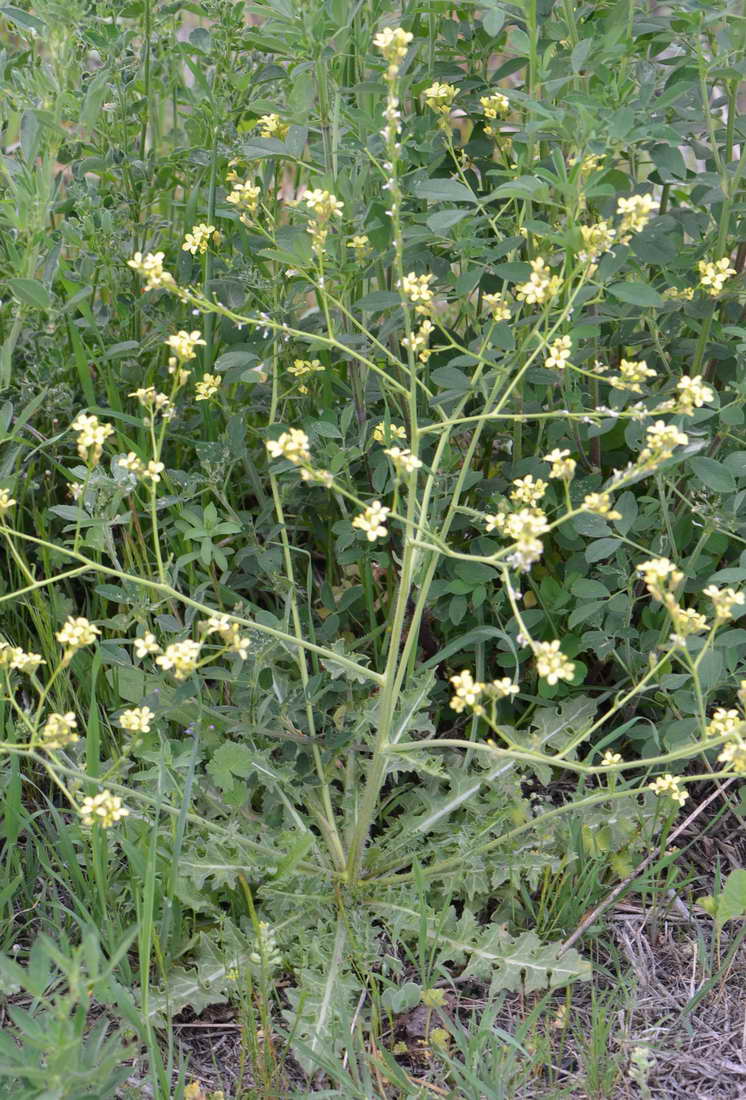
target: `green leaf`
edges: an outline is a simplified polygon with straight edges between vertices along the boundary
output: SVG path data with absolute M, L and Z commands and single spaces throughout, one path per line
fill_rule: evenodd
M 413 192 L 416 197 L 432 201 L 479 202 L 471 189 L 458 181 L 449 179 L 429 179 L 420 181 L 414 185 Z
M 622 545 L 621 540 L 612 537 L 599 539 L 591 543 L 586 547 L 585 554 L 586 560 L 591 563 L 610 557 L 615 550 Z
M 355 307 L 361 310 L 369 312 L 377 312 L 400 305 L 401 300 L 399 295 L 393 292 L 380 290 L 369 293 L 355 302 Z
M 455 209 L 453 210 L 445 210 L 434 213 L 427 218 L 426 223 L 433 232 L 441 233 L 455 225 L 468 215 L 468 211 L 464 209 Z
M 709 488 L 719 493 L 727 493 L 734 492 L 737 486 L 734 474 L 722 463 L 706 456 L 695 456 L 690 461 L 691 468 L 697 478 Z
M 21 303 L 35 308 L 47 310 L 52 307 L 52 298 L 46 287 L 38 280 L 31 278 L 13 278 L 8 280 L 8 284 L 15 298 Z
M 225 741 L 216 751 L 207 765 L 207 771 L 215 783 L 226 793 L 232 791 L 234 786 L 234 775 L 245 779 L 252 773 L 253 767 L 254 754 L 248 746 L 234 742 Z
M 629 304 L 636 305 L 644 308 L 663 305 L 664 300 L 658 292 L 650 285 L 638 282 L 619 282 L 608 287 L 608 293 L 619 300 Z
M 0 9 L 0 14 L 20 28 L 30 30 L 35 33 L 42 34 L 46 32 L 47 26 L 45 22 L 36 16 L 14 6 L 5 6 Z

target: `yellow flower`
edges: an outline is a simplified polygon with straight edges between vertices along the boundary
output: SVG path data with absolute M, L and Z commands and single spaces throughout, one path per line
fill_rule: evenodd
M 710 296 L 717 297 L 722 290 L 725 283 L 729 278 L 737 273 L 735 268 L 731 268 L 728 256 L 713 262 L 699 261 L 698 266 L 700 274 L 700 286 L 708 291 Z
M 524 478 L 514 479 L 512 483 L 514 488 L 510 494 L 510 499 L 516 502 L 522 503 L 532 507 L 536 505 L 542 500 L 546 493 L 548 487 L 548 483 L 540 479 L 535 479 L 532 475 L 528 474 Z
M 518 685 L 511 681 L 509 677 L 502 678 L 493 680 L 490 685 L 485 685 L 485 691 L 492 695 L 497 699 L 510 698 L 518 693 L 520 689 Z
M 557 276 L 550 276 L 548 268 L 543 258 L 539 257 L 529 262 L 533 272 L 528 281 L 518 286 L 516 292 L 517 298 L 531 305 L 536 304 L 546 304 L 555 296 L 562 284 L 561 278 Z
M 208 373 L 204 373 L 201 380 L 196 383 L 195 388 L 195 400 L 198 401 L 208 400 L 217 393 L 221 384 L 221 380 L 220 376 Z
M 401 288 L 402 292 L 409 300 L 415 304 L 416 312 L 422 314 L 429 313 L 433 298 L 433 292 L 430 285 L 436 278 L 432 273 L 418 276 L 415 272 L 408 272 L 397 285 Z
M 688 444 L 688 436 L 673 425 L 667 425 L 662 421 L 658 421 L 646 430 L 646 446 L 641 452 L 639 458 L 640 464 L 656 464 L 671 457 L 676 446 Z
M 381 505 L 380 501 L 376 500 L 352 520 L 352 526 L 365 532 L 368 541 L 373 542 L 378 538 L 384 538 L 388 534 L 385 524 L 391 509 Z
M 706 733 L 710 736 L 714 737 L 727 736 L 732 734 L 739 733 L 744 724 L 744 720 L 736 709 L 730 709 L 719 707 L 713 713 L 706 727 Z
M 375 35 L 373 40 L 375 45 L 389 63 L 388 79 L 392 79 L 396 76 L 401 61 L 405 58 L 409 44 L 413 39 L 413 34 L 399 27 L 395 28 L 386 27 Z
M 165 468 L 164 464 L 160 461 L 150 460 L 144 468 L 142 476 L 156 484 L 161 481 L 161 475 Z
M 257 124 L 260 128 L 260 137 L 267 138 L 273 137 L 282 140 L 286 137 L 288 130 L 288 124 L 284 123 L 277 114 L 272 113 L 259 117 Z
M 103 452 L 103 445 L 108 437 L 112 435 L 114 431 L 112 426 L 98 421 L 96 416 L 80 413 L 71 425 L 71 430 L 77 432 L 77 447 L 79 455 L 84 461 L 89 462 L 93 465 L 97 464 Z
M 718 757 L 718 761 L 730 766 L 737 773 L 742 774 L 746 772 L 746 743 L 740 738 L 729 742 L 724 745 Z
M 156 663 L 161 667 L 167 670 L 173 669 L 175 679 L 184 680 L 196 670 L 201 648 L 201 643 L 187 639 L 167 646 L 165 652 L 156 658 Z
M 451 700 L 450 705 L 457 713 L 461 713 L 465 707 L 473 707 L 477 713 L 483 713 L 483 708 L 478 705 L 478 700 L 484 689 L 485 685 L 474 680 L 469 670 L 463 670 L 460 674 L 454 675 L 449 678 L 454 687 L 455 693 Z
M 344 209 L 343 203 L 327 190 L 313 189 L 305 193 L 304 198 L 305 203 L 313 215 L 308 226 L 308 231 L 312 237 L 314 249 L 318 251 L 322 249 L 328 234 L 328 227 L 333 217 L 341 217 Z
M 684 375 L 677 384 L 677 399 L 676 412 L 685 415 L 693 415 L 693 410 L 713 401 L 714 393 L 712 389 L 704 383 L 703 377 L 699 375 L 692 377 Z
M 714 606 L 716 620 L 721 623 L 733 617 L 733 607 L 745 605 L 746 599 L 743 592 L 737 592 L 731 587 L 720 589 L 711 584 L 703 590 L 703 594 L 710 598 Z
M 551 642 L 534 643 L 533 648 L 538 674 L 551 685 L 557 684 L 559 680 L 569 681 L 574 677 L 575 664 L 566 657 L 560 650 L 560 643 L 558 639 Z
M 583 504 L 583 508 L 591 513 L 596 514 L 610 520 L 622 519 L 621 513 L 613 509 L 610 495 L 606 492 L 588 494 L 584 497 Z
M 682 788 L 680 779 L 668 773 L 649 784 L 649 788 L 658 795 L 667 796 L 680 805 L 683 805 L 689 797 L 688 793 Z
M 397 472 L 409 474 L 415 470 L 421 468 L 423 464 L 419 458 L 413 455 L 411 451 L 407 449 L 400 449 L 397 445 L 388 449 L 384 449 L 384 453 L 390 458 Z
M 73 711 L 65 714 L 53 713 L 49 715 L 41 732 L 43 740 L 42 747 L 48 750 L 58 750 L 80 740 L 76 732 L 77 720 Z
M 193 360 L 196 356 L 195 348 L 200 345 L 205 346 L 206 342 L 202 337 L 200 332 L 196 330 L 189 332 L 185 330 L 181 330 L 174 334 L 169 335 L 165 342 L 178 358 L 181 363 Z
M 670 639 L 674 644 L 685 646 L 687 636 L 704 631 L 709 627 L 706 617 L 693 609 L 684 609 L 679 607 L 673 597 L 669 594 L 665 601 L 674 625 L 674 632 L 670 635 Z
M 135 654 L 138 659 L 143 659 L 148 655 L 160 653 L 161 649 L 156 640 L 154 635 L 150 632 L 146 632 L 142 637 L 135 638 L 133 643 L 135 650 Z
M 128 265 L 146 280 L 145 291 L 162 287 L 172 288 L 175 283 L 173 276 L 163 268 L 164 252 L 143 254 L 137 251 L 131 260 L 127 261 Z
M 8 489 L 0 489 L 0 518 L 4 517 L 5 513 L 18 503 L 15 499 L 11 498 Z
M 186 233 L 182 249 L 183 251 L 187 251 L 194 255 L 198 253 L 202 254 L 206 253 L 211 237 L 215 242 L 219 235 L 215 226 L 201 223 L 192 227 L 192 232 Z
M 561 336 L 549 346 L 549 355 L 545 359 L 544 364 L 546 368 L 551 369 L 564 370 L 568 363 L 572 347 L 572 342 L 570 336 Z
M 425 363 L 428 361 L 432 352 L 428 345 L 429 339 L 435 328 L 431 321 L 426 317 L 422 322 L 417 332 L 411 334 L 411 339 L 408 335 L 402 338 L 402 345 L 416 353 L 420 362 Z M 421 308 L 418 312 L 424 312 Z
M 234 206 L 240 210 L 244 210 L 250 214 L 255 214 L 258 208 L 258 204 L 261 191 L 261 187 L 247 181 L 243 182 L 235 182 L 231 191 L 226 196 L 226 202 Z
M 619 235 L 622 243 L 628 243 L 632 232 L 639 232 L 643 230 L 650 220 L 654 206 L 654 198 L 650 195 L 633 195 L 628 198 L 620 197 L 617 202 L 617 214 L 623 216 L 619 228 Z
M 230 621 L 226 615 L 217 614 L 200 624 L 200 629 L 206 637 L 213 633 L 219 633 L 224 645 L 240 655 L 241 659 L 246 659 L 251 640 L 241 636 L 239 624 Z
M 39 666 L 46 663 L 39 654 L 24 651 L 20 647 L 12 646 L 5 642 L 0 642 L 0 667 L 7 668 L 31 675 L 37 670 Z
M 602 766 L 609 767 L 621 763 L 623 759 L 621 754 L 607 750 L 603 755 L 601 762 Z
M 637 567 L 637 571 L 641 576 L 649 592 L 660 601 L 664 601 L 664 587 L 676 588 L 683 579 L 683 574 L 668 558 L 663 557 L 643 562 Z
M 356 260 L 362 260 L 366 258 L 371 251 L 369 237 L 365 234 L 355 235 L 347 242 L 347 248 L 354 249 Z
M 480 97 L 480 103 L 485 117 L 490 120 L 495 120 L 500 116 L 507 114 L 510 106 L 508 98 L 503 94 L 498 91 L 488 96 L 484 96 Z
M 300 429 L 292 429 L 281 434 L 277 440 L 267 440 L 266 447 L 272 458 L 284 458 L 297 465 L 311 460 L 308 435 Z
M 619 366 L 619 376 L 610 377 L 609 381 L 616 389 L 627 390 L 638 393 L 642 393 L 641 383 L 658 375 L 654 369 L 648 367 L 644 360 L 637 362 L 621 359 Z
M 428 106 L 437 114 L 441 116 L 447 116 L 450 112 L 454 99 L 457 94 L 458 90 L 454 85 L 446 83 L 440 83 L 436 81 L 428 88 L 424 90 L 423 95 Z
M 137 476 L 142 476 L 145 468 L 142 462 L 134 452 L 130 452 L 125 456 L 119 457 L 117 463 L 120 467 L 129 471 Z
M 149 732 L 151 727 L 151 723 L 155 716 L 154 712 L 147 705 L 139 708 L 134 708 L 123 711 L 118 720 L 120 725 L 125 729 L 137 732 Z
M 575 460 L 569 457 L 570 451 L 556 448 L 545 456 L 543 461 L 551 463 L 552 467 L 549 474 L 550 478 L 571 481 L 574 475 L 577 464 Z
M 406 440 L 406 429 L 402 426 L 391 423 L 388 427 L 388 440 L 386 437 L 386 427 L 385 422 L 380 422 L 373 430 L 372 437 L 375 442 L 382 443 L 395 439 Z
M 175 410 L 170 398 L 164 393 L 156 391 L 154 387 L 142 387 L 129 393 L 128 396 L 135 397 L 142 406 L 156 412 L 160 412 L 164 419 L 170 419 L 173 417 Z
M 129 810 L 123 806 L 121 798 L 112 794 L 107 789 L 96 795 L 84 798 L 80 808 L 80 814 L 84 825 L 91 826 L 98 824 L 105 828 L 109 828 L 124 817 L 129 815 Z
M 84 617 L 68 617 L 60 630 L 55 635 L 58 642 L 71 652 L 95 642 L 97 636 L 101 633 L 99 628 L 91 623 Z
M 491 294 L 484 294 L 482 300 L 485 306 L 491 311 L 493 320 L 499 322 L 509 320 L 511 316 L 511 311 L 508 299 L 504 294 L 497 293 Z
M 581 226 L 580 231 L 583 241 L 583 249 L 577 254 L 582 262 L 595 263 L 602 254 L 610 250 L 613 245 L 616 236 L 616 232 L 604 219 L 591 226 Z

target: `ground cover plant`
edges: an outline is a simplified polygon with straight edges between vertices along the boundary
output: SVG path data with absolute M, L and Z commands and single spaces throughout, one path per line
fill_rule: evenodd
M 721 869 L 677 857 L 722 817 L 741 830 L 745 737 L 746 439 L 744 429 L 744 18 L 736 2 L 447 4 L 281 0 L 190 4 L 49 0 L 1 8 L 0 315 L 2 796 L 0 1095 L 30 1098 L 325 1096 L 668 1096 L 673 1031 L 619 1039 L 611 1022 L 640 978 L 639 954 L 608 912 L 626 890 L 647 913 L 672 897 L 685 913 L 696 980 L 670 1020 L 683 1028 L 738 967 L 746 894 L 736 846 Z

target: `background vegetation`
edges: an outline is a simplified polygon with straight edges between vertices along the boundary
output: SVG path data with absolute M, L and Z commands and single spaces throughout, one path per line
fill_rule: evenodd
M 323 1096 L 671 1096 L 744 1071 L 737 1034 L 715 1017 L 739 971 L 746 892 L 741 867 L 743 720 L 746 469 L 743 282 L 745 18 L 733 0 L 476 3 L 288 0 L 190 3 L 45 0 L 0 8 L 2 155 L 0 162 L 0 511 L 3 523 L 0 934 L 0 1094 L 31 1100 Z M 687 1058 L 693 1020 L 717 1035 L 710 1063 Z M 658 981 L 668 1000 L 665 1018 L 644 999 Z M 623 894 L 637 933 L 611 915 Z

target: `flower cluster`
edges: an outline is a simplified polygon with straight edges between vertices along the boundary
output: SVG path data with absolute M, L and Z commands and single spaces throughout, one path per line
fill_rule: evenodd
M 439 125 L 448 127 L 448 119 L 454 99 L 457 94 L 458 90 L 454 85 L 446 83 L 440 83 L 436 81 L 428 88 L 424 90 L 423 95 L 427 104 L 439 117 Z
M 46 663 L 39 654 L 25 651 L 21 648 L 2 641 L 0 645 L 0 668 L 5 668 L 14 671 L 18 671 L 31 675 L 37 670 L 39 666 Z
M 431 273 L 417 276 L 415 272 L 408 272 L 397 285 L 408 300 L 415 304 L 416 312 L 420 314 L 428 314 L 431 310 L 433 295 L 431 284 L 435 280 L 435 276 Z
M 546 680 L 548 684 L 553 685 L 557 684 L 559 680 L 571 681 L 575 671 L 575 664 L 571 661 L 561 652 L 559 639 L 549 642 L 533 643 L 533 650 L 536 661 L 537 671 L 540 677 Z
M 528 281 L 518 286 L 516 290 L 516 297 L 530 305 L 538 304 L 542 305 L 548 303 L 557 294 L 563 283 L 559 276 L 551 275 L 544 259 L 538 257 L 530 261 L 532 272 Z
M 371 246 L 369 238 L 366 234 L 358 234 L 351 237 L 346 246 L 354 251 L 356 260 L 361 261 L 365 259 L 371 252 Z
M 118 465 L 127 470 L 136 476 L 148 480 L 155 484 L 161 482 L 161 475 L 165 469 L 164 463 L 154 460 L 150 460 L 146 463 L 142 462 L 135 452 L 128 452 L 127 455 L 118 459 Z
M 95 466 L 100 459 L 103 452 L 103 443 L 115 432 L 111 425 L 100 422 L 96 416 L 80 413 L 71 425 L 71 430 L 77 432 L 77 447 L 79 456 L 86 462 Z
M 389 457 L 398 474 L 408 474 L 422 467 L 423 462 L 408 449 L 401 449 L 397 446 L 385 449 L 383 453 Z
M 204 373 L 201 380 L 195 384 L 195 401 L 201 401 L 208 400 L 218 392 L 222 381 L 219 375 Z
M 121 798 L 112 794 L 107 789 L 98 794 L 84 798 L 79 811 L 83 824 L 90 827 L 97 824 L 104 828 L 108 828 L 115 824 L 121 819 L 129 815 L 129 810 L 123 806 Z
M 480 105 L 485 118 L 491 122 L 495 121 L 500 117 L 506 115 L 510 106 L 508 98 L 503 94 L 498 91 L 490 95 L 480 97 Z M 494 127 L 490 125 L 484 125 L 484 132 L 489 136 L 494 136 L 496 132 Z
M 737 606 L 742 607 L 746 602 L 746 596 L 741 592 L 737 592 L 731 587 L 720 589 L 711 584 L 703 590 L 703 594 L 712 601 L 714 609 L 716 622 L 721 623 L 733 618 L 733 608 Z
M 687 445 L 689 436 L 673 425 L 668 425 L 662 421 L 657 421 L 646 430 L 646 445 L 641 452 L 639 458 L 639 463 L 643 465 L 655 465 L 671 457 L 676 447 Z
M 250 638 L 241 635 L 239 623 L 231 622 L 226 615 L 215 614 L 200 625 L 200 629 L 206 637 L 213 633 L 217 633 L 226 648 L 240 656 L 242 660 L 246 659 L 250 643 Z
M 619 227 L 619 238 L 624 245 L 631 239 L 631 234 L 642 231 L 650 220 L 654 206 L 654 199 L 650 194 L 645 195 L 633 195 L 628 198 L 620 197 L 617 202 L 616 214 L 621 216 L 621 221 Z
M 744 724 L 744 720 L 736 709 L 730 709 L 719 707 L 713 713 L 705 729 L 706 734 L 713 737 L 729 736 L 739 732 Z
M 155 716 L 154 712 L 147 706 L 129 709 L 122 712 L 119 718 L 119 723 L 124 729 L 135 732 L 141 732 L 146 733 L 150 731 L 151 724 Z
M 564 370 L 568 364 L 572 348 L 572 342 L 569 336 L 565 335 L 556 339 L 549 347 L 549 355 L 545 358 L 544 363 L 545 367 L 549 369 Z
M 642 578 L 650 594 L 659 601 L 668 604 L 671 597 L 671 590 L 676 588 L 683 579 L 683 573 L 668 558 L 662 557 L 643 562 L 636 569 Z
M 389 64 L 387 75 L 389 81 L 395 80 L 398 74 L 400 65 L 406 55 L 409 45 L 413 38 L 413 34 L 399 27 L 395 28 L 386 27 L 374 36 L 374 44 Z
M 193 255 L 198 254 L 205 254 L 211 240 L 216 243 L 219 241 L 219 234 L 215 226 L 204 223 L 200 223 L 192 227 L 191 232 L 186 233 L 183 245 L 181 250 L 189 252 Z
M 484 689 L 484 684 L 474 681 L 471 672 L 464 669 L 460 674 L 454 675 L 449 678 L 454 687 L 455 693 L 450 702 L 451 708 L 459 714 L 467 707 L 472 707 L 477 714 L 484 713 L 483 708 L 478 701 Z
M 583 241 L 583 247 L 578 254 L 579 259 L 585 263 L 595 264 L 602 254 L 611 250 L 616 237 L 616 231 L 605 220 L 601 220 L 590 226 L 581 226 L 580 231 Z
M 685 803 L 689 796 L 683 787 L 680 779 L 668 773 L 658 778 L 649 785 L 650 790 L 660 796 L 666 796 L 681 806 Z
M 548 487 L 548 483 L 529 474 L 522 478 L 514 479 L 512 483 L 514 487 L 510 494 L 510 499 L 515 502 L 527 505 L 531 509 L 540 503 L 545 495 Z
M 260 136 L 263 138 L 275 138 L 282 141 L 286 136 L 289 128 L 287 123 L 283 122 L 276 113 L 271 113 L 260 117 L 257 121 L 257 124 L 260 128 Z
M 551 469 L 548 476 L 553 479 L 558 479 L 568 481 L 572 480 L 574 476 L 577 464 L 576 460 L 569 457 L 570 450 L 556 448 L 543 457 L 544 462 L 551 463 Z
M 254 951 L 249 954 L 250 961 L 255 965 L 260 965 L 268 969 L 274 969 L 278 967 L 282 960 L 276 941 L 275 934 L 267 922 L 259 921 Z
M 172 419 L 175 414 L 175 408 L 168 395 L 157 391 L 154 386 L 138 388 L 127 395 L 136 398 L 141 405 L 155 414 L 160 413 L 166 419 Z
M 93 624 L 85 617 L 68 617 L 60 630 L 56 632 L 55 636 L 58 642 L 65 647 L 66 651 L 71 654 L 81 648 L 94 643 L 101 632 L 99 628 Z
M 283 432 L 277 440 L 267 440 L 266 447 L 272 458 L 284 458 L 296 465 L 310 463 L 311 457 L 309 449 L 309 439 L 306 433 L 299 429 L 291 429 L 287 432 Z
M 721 292 L 726 281 L 737 273 L 735 268 L 731 267 L 729 259 L 725 257 L 713 262 L 699 261 L 698 266 L 700 274 L 700 286 L 707 291 L 710 296 L 717 297 Z
M 197 668 L 202 643 L 189 639 L 168 645 L 163 653 L 156 657 L 156 663 L 165 670 L 173 670 L 175 679 L 181 681 L 187 679 Z
M 169 335 L 165 342 L 180 362 L 183 363 L 193 360 L 196 356 L 195 348 L 198 346 L 204 346 L 207 344 L 198 330 L 194 330 L 190 332 L 180 329 L 177 333 Z
M 42 739 L 42 747 L 50 751 L 59 750 L 80 740 L 76 731 L 77 720 L 73 711 L 65 714 L 53 713 L 49 715 L 41 731 Z
M 304 200 L 312 215 L 308 225 L 308 231 L 311 235 L 314 250 L 318 253 L 322 252 L 328 235 L 330 223 L 334 217 L 341 217 L 344 209 L 343 203 L 327 190 L 315 189 L 306 192 Z
M 509 320 L 511 316 L 511 310 L 508 298 L 504 294 L 496 293 L 484 294 L 482 300 L 487 309 L 491 312 L 492 318 L 495 322 L 499 322 Z
M 373 428 L 372 438 L 375 442 L 382 443 L 397 439 L 403 440 L 406 439 L 406 429 L 402 426 L 390 423 L 386 429 L 385 422 L 381 422 Z
M 246 224 L 250 222 L 249 215 L 253 215 L 257 212 L 261 188 L 247 180 L 243 182 L 238 181 L 234 182 L 232 190 L 226 195 L 226 202 L 234 206 L 237 210 L 241 211 L 240 220 Z
M 584 498 L 582 507 L 587 511 L 609 520 L 615 520 L 623 518 L 621 513 L 613 509 L 612 501 L 609 492 L 589 493 Z
M 539 536 L 547 531 L 549 526 L 545 513 L 537 508 L 530 509 L 524 508 L 512 513 L 503 512 L 486 516 L 486 528 L 488 532 L 496 530 L 514 543 L 511 553 L 507 560 L 517 571 L 527 572 L 540 557 L 543 551 L 543 544 Z
M 288 372 L 297 378 L 302 378 L 310 374 L 318 372 L 323 372 L 325 368 L 318 359 L 309 360 L 295 359 L 292 365 L 288 367 Z M 299 388 L 299 392 L 305 394 L 309 392 L 306 384 L 302 382 Z
M 680 288 L 672 287 L 668 287 L 663 290 L 662 295 L 664 299 L 669 300 L 691 301 L 694 296 L 694 288 L 690 287 Z
M 165 287 L 172 287 L 176 284 L 173 277 L 163 266 L 164 252 L 149 253 L 144 256 L 139 251 L 126 263 L 146 280 L 144 291 Z
M 629 391 L 642 394 L 642 385 L 646 380 L 657 376 L 657 372 L 653 369 L 648 367 L 645 360 L 637 362 L 621 358 L 619 365 L 619 375 L 610 377 L 609 381 L 616 389 Z
M 431 321 L 426 317 L 421 323 L 418 330 L 410 336 L 406 336 L 402 338 L 402 345 L 407 348 L 412 350 L 417 356 L 419 361 L 423 363 L 427 363 L 433 351 L 429 348 L 429 339 L 435 327 Z
M 686 638 L 693 634 L 700 633 L 708 629 L 707 617 L 693 609 L 685 609 L 680 607 L 673 598 L 669 596 L 667 602 L 674 629 L 669 638 L 672 643 L 684 648 L 686 644 Z
M 693 415 L 695 409 L 713 401 L 714 397 L 714 392 L 704 381 L 700 374 L 693 377 L 684 375 L 677 384 L 677 401 L 675 407 L 675 411 L 680 414 L 689 416 Z
M 370 542 L 374 542 L 378 538 L 384 538 L 387 534 L 386 522 L 391 509 L 381 505 L 380 501 L 376 500 L 352 520 L 352 526 L 363 531 Z

